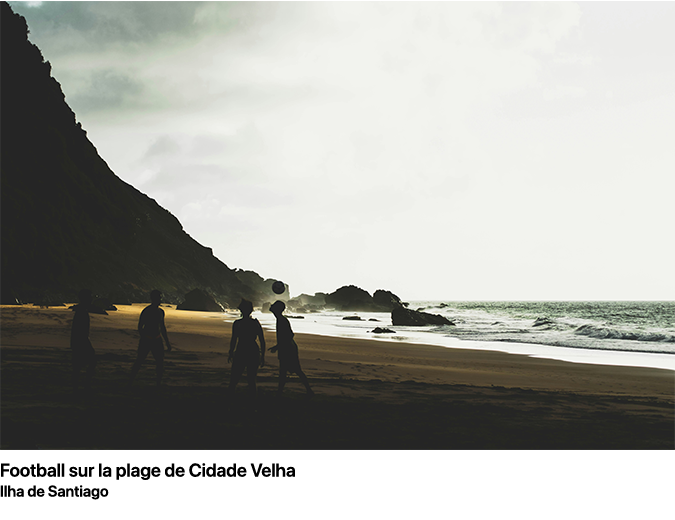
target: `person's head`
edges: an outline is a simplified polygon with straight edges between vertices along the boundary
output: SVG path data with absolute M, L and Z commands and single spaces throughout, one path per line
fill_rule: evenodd
M 276 316 L 278 316 L 282 314 L 286 307 L 284 302 L 279 300 L 276 300 L 270 307 L 270 311 Z
M 84 305 L 88 305 L 91 304 L 92 300 L 92 294 L 91 290 L 87 289 L 81 289 L 78 293 L 78 298 L 80 303 Z
M 150 292 L 150 299 L 152 304 L 155 305 L 159 305 L 161 302 L 162 297 L 162 293 L 158 290 L 155 289 Z
M 244 317 L 246 317 L 250 316 L 253 311 L 253 303 L 245 299 L 242 299 L 238 307 Z

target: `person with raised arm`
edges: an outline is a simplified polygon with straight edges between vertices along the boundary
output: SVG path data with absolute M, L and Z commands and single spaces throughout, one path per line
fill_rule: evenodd
M 284 302 L 278 300 L 271 305 L 270 310 L 276 317 L 276 325 L 277 345 L 269 349 L 271 353 L 278 351 L 279 369 L 279 374 L 278 395 L 282 395 L 288 373 L 293 373 L 297 374 L 306 389 L 309 398 L 314 395 L 307 378 L 300 366 L 298 347 L 294 339 L 294 335 L 289 320 L 283 314 L 285 307 Z

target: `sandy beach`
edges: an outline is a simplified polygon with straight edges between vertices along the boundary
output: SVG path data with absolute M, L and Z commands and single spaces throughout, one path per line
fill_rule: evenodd
M 666 370 L 579 364 L 495 352 L 296 334 L 302 366 L 317 395 L 308 400 L 297 377 L 291 376 L 282 399 L 276 398 L 277 356 L 269 353 L 258 376 L 259 392 L 255 412 L 247 399 L 245 378 L 240 382 L 234 399 L 228 402 L 225 393 L 231 372 L 227 359 L 232 321 L 238 314 L 180 311 L 165 305 L 167 327 L 174 350 L 166 355 L 164 385 L 154 387 L 154 363 L 150 355 L 133 386 L 126 385 L 138 342 L 137 321 L 143 305 L 135 304 L 101 315 L 92 314 L 90 337 L 98 358 L 92 391 L 86 395 L 72 396 L 69 339 L 73 313 L 66 307 L 2 306 L 0 443 L 3 449 L 509 449 L 673 449 L 675 445 L 675 372 Z M 274 331 L 265 331 L 268 347 L 276 344 Z

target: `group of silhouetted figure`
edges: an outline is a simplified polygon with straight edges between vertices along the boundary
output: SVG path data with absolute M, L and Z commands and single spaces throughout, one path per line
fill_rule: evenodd
M 228 393 L 233 396 L 237 383 L 246 370 L 249 394 L 253 397 L 257 394 L 256 383 L 258 368 L 264 366 L 266 345 L 263 330 L 259 321 L 251 316 L 253 309 L 253 303 L 243 298 L 238 308 L 243 316 L 233 323 L 228 362 L 232 364 Z M 136 359 L 131 370 L 129 384 L 132 383 L 148 353 L 152 354 L 156 363 L 156 384 L 160 386 L 164 370 L 164 345 L 169 353 L 172 349 L 164 322 L 165 312 L 160 306 L 162 295 L 160 291 L 154 289 L 150 294 L 151 304 L 144 308 L 139 317 L 138 330 L 140 336 Z M 92 302 L 92 293 L 86 288 L 78 293 L 79 304 L 75 306 L 71 332 L 71 340 L 73 375 L 73 391 L 78 392 L 81 370 L 85 368 L 85 379 L 82 386 L 87 390 L 90 388 L 96 363 L 95 352 L 89 338 L 90 324 L 89 312 Z M 309 396 L 314 395 L 308 380 L 300 366 L 298 349 L 290 323 L 283 313 L 286 305 L 281 301 L 277 301 L 269 308 L 276 318 L 277 344 L 268 350 L 273 353 L 277 352 L 279 363 L 279 373 L 278 394 L 282 393 L 289 373 L 296 373 L 304 385 Z

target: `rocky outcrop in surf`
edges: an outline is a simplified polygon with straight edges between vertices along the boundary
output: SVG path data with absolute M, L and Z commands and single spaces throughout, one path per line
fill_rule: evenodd
M 341 311 L 364 312 L 389 312 L 396 307 L 405 305 L 398 296 L 389 291 L 378 289 L 373 296 L 365 290 L 353 285 L 339 287 L 336 291 L 325 296 L 326 307 L 335 309 Z
M 292 298 L 286 302 L 287 307 L 294 312 L 305 313 L 318 312 L 324 309 L 326 302 L 324 293 L 316 293 L 312 296 L 306 294 L 302 294 L 296 297 Z
M 402 307 L 393 308 L 391 315 L 392 325 L 397 326 L 416 326 L 439 325 L 455 325 L 453 322 L 443 316 L 409 309 Z

